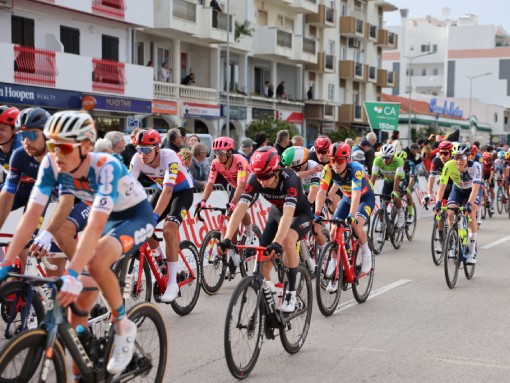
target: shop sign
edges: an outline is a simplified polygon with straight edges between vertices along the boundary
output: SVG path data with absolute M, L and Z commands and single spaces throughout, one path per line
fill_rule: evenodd
M 14 104 L 33 105 L 43 107 L 47 107 L 69 109 L 81 109 L 81 93 L 50 88 L 46 88 L 5 83 L 0 83 L 0 104 Z
M 178 105 L 176 102 L 159 100 L 153 100 L 152 103 L 152 113 L 160 114 L 173 115 L 177 115 L 178 113 Z
M 282 120 L 289 123 L 298 124 L 302 124 L 303 122 L 303 113 L 301 112 L 289 111 L 279 111 L 281 110 L 277 111 L 277 119 Z
M 98 110 L 115 111 L 122 112 L 135 113 L 150 114 L 152 110 L 152 106 L 151 101 L 145 100 L 133 99 L 117 97 L 97 95 L 92 95 L 96 101 L 95 109 Z M 85 95 L 84 98 L 89 96 L 91 95 Z
M 253 108 L 252 111 L 252 119 L 257 120 L 263 120 L 265 115 L 267 115 L 271 117 L 274 117 L 275 115 L 275 111 L 271 109 L 265 109 L 257 108 Z
M 220 105 L 200 104 L 196 103 L 192 103 L 185 102 L 183 105 L 183 118 L 219 118 L 221 113 Z
M 246 107 L 234 106 L 231 105 L 229 108 L 229 116 L 231 120 L 246 120 L 247 116 L 247 109 Z M 221 105 L 221 116 L 224 117 L 226 116 L 226 105 Z

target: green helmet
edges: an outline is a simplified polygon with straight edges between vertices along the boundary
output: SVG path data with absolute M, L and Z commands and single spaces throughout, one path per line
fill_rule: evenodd
M 285 166 L 292 167 L 296 167 L 300 166 L 308 161 L 308 149 L 302 147 L 296 146 L 288 148 L 283 152 L 281 161 Z
M 403 150 L 400 151 L 396 153 L 396 157 L 401 158 L 404 160 L 408 159 L 407 158 L 407 152 Z

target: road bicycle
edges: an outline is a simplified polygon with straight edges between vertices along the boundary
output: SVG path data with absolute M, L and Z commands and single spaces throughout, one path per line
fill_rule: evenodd
M 253 268 L 255 257 L 247 257 L 245 251 L 237 251 L 234 249 L 226 254 L 221 254 L 218 250 L 217 244 L 224 237 L 227 227 L 227 223 L 231 214 L 226 208 L 212 207 L 204 207 L 195 211 L 195 215 L 201 222 L 205 222 L 201 214 L 202 210 L 219 212 L 216 228 L 210 231 L 205 237 L 200 248 L 199 255 L 199 262 L 202 268 L 202 277 L 201 282 L 202 288 L 207 295 L 215 295 L 221 287 L 225 279 L 228 267 L 229 270 L 229 280 L 235 276 L 236 268 L 239 267 L 239 271 L 242 277 L 246 277 Z M 253 224 L 252 227 L 254 235 L 250 243 L 246 243 L 248 239 L 245 232 L 238 232 L 241 236 L 237 243 L 244 245 L 257 245 L 262 233 L 260 229 L 257 225 Z
M 491 209 L 492 201 L 490 194 L 490 185 L 488 181 L 489 180 L 484 180 L 483 184 L 482 185 L 483 195 L 482 202 L 480 208 L 480 215 L 482 219 L 486 219 L 487 215 L 492 218 L 493 214 L 493 210 Z
M 444 240 L 448 231 L 448 227 L 446 215 L 446 211 L 441 210 L 439 214 L 435 214 L 433 217 L 433 226 L 431 238 L 431 249 L 432 259 L 435 265 L 440 266 L 443 260 L 443 248 Z M 442 206 L 446 207 L 447 200 L 443 198 L 442 202 Z M 424 208 L 428 211 L 428 204 L 424 204 Z M 442 227 L 442 230 L 439 228 Z
M 391 243 L 396 250 L 402 245 L 405 227 L 397 228 L 398 214 L 398 210 L 394 204 L 395 203 L 390 204 L 389 201 L 392 197 L 391 195 L 381 194 L 376 194 L 376 196 L 380 197 L 380 208 L 377 210 L 371 223 L 370 232 L 370 236 L 372 240 L 373 250 L 376 255 L 381 253 L 386 240 L 390 239 Z
M 449 228 L 446 240 L 443 246 L 444 267 L 446 282 L 450 289 L 454 289 L 458 276 L 458 271 L 461 266 L 464 270 L 465 275 L 468 280 L 473 278 L 475 270 L 476 264 L 466 264 L 466 256 L 468 252 L 468 218 L 471 222 L 470 216 L 466 217 L 464 207 L 451 208 L 447 207 L 442 207 L 441 210 L 450 210 L 454 212 L 454 218 L 452 227 Z
M 367 273 L 361 273 L 362 259 L 357 236 L 354 232 L 352 226 L 339 219 L 324 220 L 338 226 L 337 228 L 334 239 L 325 246 L 320 256 L 317 268 L 316 289 L 317 302 L 319 309 L 324 316 L 329 316 L 333 314 L 337 307 L 340 299 L 341 291 L 346 291 L 351 284 L 354 297 L 358 303 L 362 303 L 366 301 L 370 293 L 373 282 L 375 266 L 375 255 L 372 251 L 372 269 Z
M 62 280 L 58 278 L 42 278 L 17 274 L 12 276 L 25 280 L 33 288 L 46 285 L 52 290 L 51 300 L 53 304 L 48 309 L 42 327 L 22 332 L 4 346 L 0 353 L 0 382 L 17 382 L 48 381 L 60 383 L 66 382 L 68 377 L 65 348 L 80 372 L 81 382 L 87 383 L 106 382 L 124 382 L 132 380 L 152 382 L 163 382 L 167 359 L 168 345 L 165 322 L 159 310 L 152 304 L 146 302 L 133 306 L 127 314 L 128 318 L 136 324 L 138 328 L 132 360 L 123 372 L 115 376 L 110 375 L 105 368 L 111 355 L 114 338 L 114 326 L 110 326 L 108 333 L 104 335 L 94 334 L 87 338 L 80 338 L 67 320 L 66 310 L 59 305 L 55 298 L 58 290 L 61 286 Z M 127 271 L 127 262 L 122 262 L 121 278 L 124 279 Z M 71 305 L 72 310 L 78 315 L 87 314 L 77 310 Z
M 283 283 L 280 291 L 283 298 L 287 292 L 288 282 L 288 268 L 284 266 L 279 256 L 272 257 L 265 254 L 266 247 L 235 245 L 236 248 L 252 253 L 255 258 L 254 273 L 242 279 L 235 288 L 228 306 L 224 332 L 224 348 L 226 360 L 229 370 L 236 379 L 243 379 L 249 376 L 255 365 L 259 356 L 264 339 L 275 339 L 275 330 L 279 331 L 280 340 L 285 350 L 290 354 L 298 353 L 305 341 L 308 333 L 312 313 L 313 297 L 310 272 L 302 264 L 298 265 L 296 280 L 296 310 L 291 313 L 284 313 L 278 310 L 275 300 L 274 293 L 262 273 L 262 262 L 272 261 L 277 270 L 283 270 Z

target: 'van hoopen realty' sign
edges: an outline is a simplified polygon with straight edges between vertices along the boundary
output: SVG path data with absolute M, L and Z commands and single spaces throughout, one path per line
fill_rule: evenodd
M 364 103 L 365 109 L 370 125 L 372 129 L 377 129 L 389 131 L 398 130 L 398 119 L 400 107 L 400 103 L 378 102 L 368 102 L 368 101 Z

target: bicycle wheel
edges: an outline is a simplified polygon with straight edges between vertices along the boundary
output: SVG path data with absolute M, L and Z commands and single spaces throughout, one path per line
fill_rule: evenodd
M 202 243 L 200 250 L 199 259 L 202 266 L 202 277 L 201 284 L 202 288 L 207 295 L 212 295 L 216 294 L 223 284 L 227 266 L 222 261 L 222 257 L 218 252 L 217 244 L 221 239 L 221 233 L 215 230 L 208 233 Z
M 413 220 L 412 224 L 407 222 L 408 214 L 408 209 L 406 209 L 406 216 L 405 231 L 408 241 L 412 241 L 413 238 L 415 234 L 417 223 L 417 212 L 416 207 L 413 203 L 412 210 L 413 208 Z
M 0 325 L 0 346 L 8 339 L 12 339 L 16 335 L 24 331 L 37 328 L 44 318 L 45 312 L 44 306 L 36 290 L 32 288 L 32 297 L 30 302 L 27 302 L 27 295 L 31 287 L 28 283 L 21 281 L 10 281 L 1 286 L 0 291 L 0 312 L 1 316 Z
M 5 383 L 19 383 L 38 382 L 44 370 L 47 382 L 66 383 L 68 374 L 67 375 L 65 356 L 64 351 L 59 341 L 55 340 L 52 359 L 45 359 L 43 362 L 47 338 L 47 332 L 41 329 L 33 329 L 20 334 L 9 343 L 8 342 L 0 352 L 0 382 Z
M 405 224 L 405 222 L 403 227 L 398 228 L 398 210 L 396 206 L 393 206 L 391 210 L 391 222 L 393 222 L 393 227 L 392 231 L 390 235 L 390 240 L 394 248 L 395 249 L 399 249 L 401 246 L 403 242 L 405 227 L 404 229 Z
M 191 241 L 185 240 L 186 241 L 181 241 L 179 245 L 181 254 L 187 260 L 187 266 L 180 255 L 179 260 L 179 264 L 178 268 L 177 281 L 180 286 L 180 290 L 176 299 L 170 303 L 174 311 L 179 315 L 183 316 L 188 314 L 192 311 L 196 304 L 200 293 L 201 279 L 202 271 L 197 248 Z
M 333 314 L 337 307 L 341 296 L 341 288 L 343 281 L 343 263 L 341 258 L 338 253 L 338 244 L 332 240 L 326 244 L 321 254 L 317 265 L 316 286 L 316 298 L 319 309 L 324 316 L 329 316 Z M 328 267 L 333 260 L 339 260 L 340 263 L 338 267 L 339 273 L 328 276 L 326 274 Z
M 497 191 L 496 198 L 497 210 L 499 214 L 502 214 L 503 212 L 503 190 L 500 188 L 499 187 Z
M 467 264 L 464 257 L 462 258 L 464 273 L 465 275 L 468 280 L 472 279 L 473 276 L 475 271 L 476 265 L 477 264 Z M 468 250 L 468 246 L 466 245 L 462 245 L 462 250 L 464 255 Z
M 443 247 L 444 257 L 444 267 L 446 282 L 450 289 L 454 288 L 457 280 L 460 260 L 459 239 L 457 229 L 453 226 L 448 232 L 445 243 Z
M 311 280 L 311 276 L 308 270 L 304 265 L 300 264 L 297 268 L 296 283 L 296 311 L 292 313 L 282 314 L 287 318 L 291 318 L 280 331 L 280 340 L 285 350 L 290 354 L 294 354 L 298 352 L 305 342 L 308 333 L 312 313 L 313 299 L 313 294 Z M 284 275 L 284 285 L 287 278 L 287 272 Z
M 141 273 L 139 272 L 140 268 L 140 257 L 139 253 L 135 253 L 129 258 L 128 273 L 133 276 L 131 293 L 129 298 L 125 300 L 126 311 L 133 306 L 138 303 L 151 301 L 152 293 L 152 276 L 149 264 L 146 260 L 144 260 Z
M 368 299 L 373 283 L 375 267 L 375 256 L 372 252 L 372 269 L 368 273 L 364 274 L 361 272 L 362 260 L 361 253 L 359 245 L 356 252 L 354 257 L 355 267 L 355 281 L 352 285 L 353 296 L 358 303 L 364 303 Z
M 240 281 L 233 293 L 228 306 L 224 331 L 224 348 L 226 360 L 230 373 L 237 379 L 243 379 L 249 376 L 257 361 L 263 342 L 264 333 L 263 328 L 266 321 L 266 313 L 264 303 L 260 301 L 263 299 L 261 288 L 262 281 L 256 276 L 248 276 Z
M 442 262 L 443 258 L 442 243 L 439 231 L 439 222 L 434 216 L 434 221 L 431 240 L 431 248 L 432 258 L 435 265 L 439 266 Z M 438 250 L 441 249 L 440 251 Z
M 377 210 L 377 211 L 373 218 L 370 229 L 370 236 L 372 239 L 375 254 L 380 254 L 384 246 L 386 238 L 386 223 L 384 218 L 385 214 L 385 210 L 381 208 Z
M 250 249 L 246 249 L 241 252 L 240 257 L 240 272 L 243 278 L 247 276 L 252 274 L 256 260 L 256 253 L 253 251 L 248 250 Z M 249 245 L 258 246 L 259 244 L 259 240 L 262 234 L 261 230 L 257 225 L 253 224 L 252 227 L 253 231 L 255 234 L 256 238 L 255 242 Z M 241 241 L 241 244 L 245 245 L 246 238 L 244 234 Z
M 484 220 L 486 219 L 487 211 L 487 202 L 486 198 L 482 198 L 482 203 L 481 210 L 480 214 L 482 219 Z

